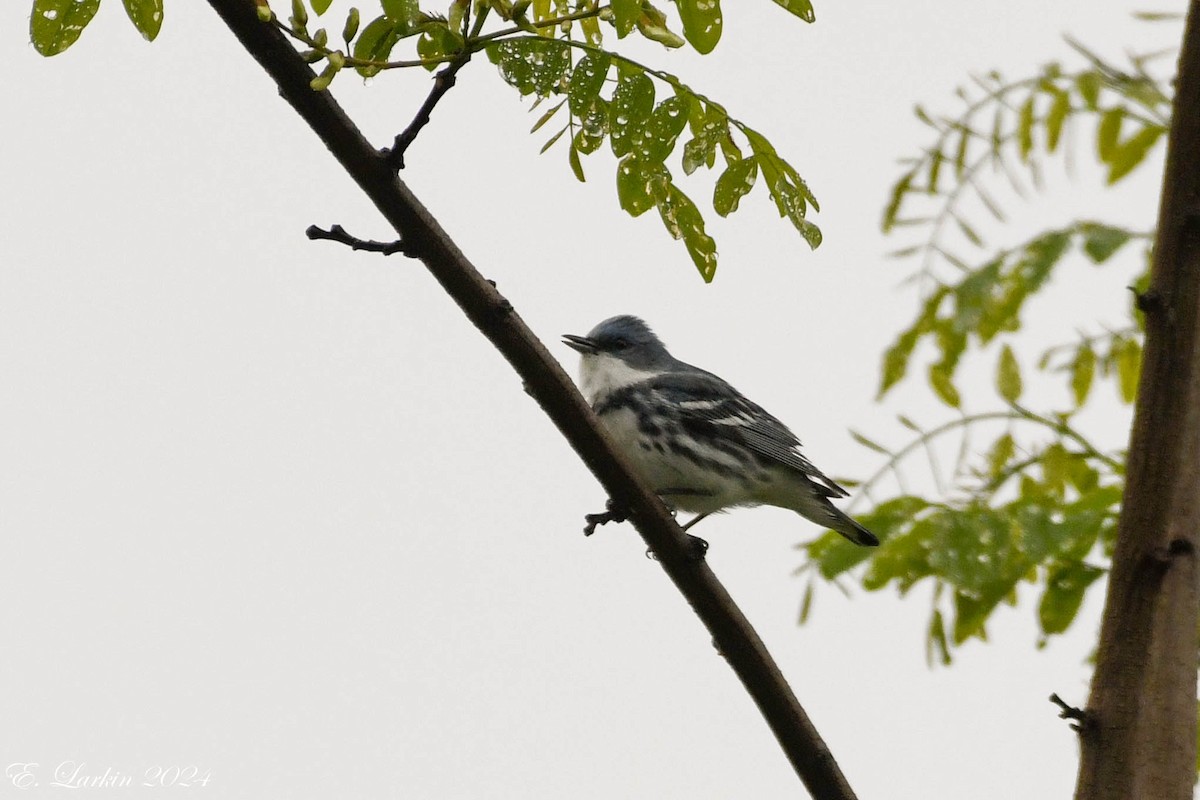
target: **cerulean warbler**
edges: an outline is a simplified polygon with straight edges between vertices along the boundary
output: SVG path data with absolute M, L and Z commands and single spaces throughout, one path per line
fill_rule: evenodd
M 625 314 L 603 321 L 585 336 L 564 335 L 564 343 L 581 354 L 581 389 L 615 446 L 623 452 L 643 480 L 673 508 L 699 514 L 686 528 L 708 515 L 731 507 L 769 505 L 790 509 L 860 545 L 878 546 L 879 538 L 831 504 L 831 499 L 848 496 L 845 490 L 821 472 L 800 452 L 800 440 L 781 422 L 718 376 L 674 358 L 643 320 Z

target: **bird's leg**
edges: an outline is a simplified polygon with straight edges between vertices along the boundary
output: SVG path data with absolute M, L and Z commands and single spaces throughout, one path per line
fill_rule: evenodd
M 698 497 L 711 496 L 711 492 L 699 489 L 669 488 L 658 490 L 659 497 L 680 496 L 687 496 Z M 709 546 L 705 540 L 687 533 L 692 556 L 697 560 L 704 558 Z M 698 522 L 711 514 L 713 512 L 705 512 L 697 516 L 682 526 L 682 530 L 686 532 Z
M 587 523 L 584 529 L 584 536 L 590 536 L 594 533 L 597 526 L 606 524 L 610 522 L 620 523 L 627 519 L 627 514 L 624 508 L 618 508 L 612 499 L 609 499 L 606 504 L 606 511 L 601 513 L 591 514 L 585 515 L 585 522 Z

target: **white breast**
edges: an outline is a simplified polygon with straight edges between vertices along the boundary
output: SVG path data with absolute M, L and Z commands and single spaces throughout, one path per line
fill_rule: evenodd
M 588 402 L 593 406 L 613 392 L 652 377 L 657 373 L 634 369 L 620 359 L 604 354 L 585 354 L 581 359 L 581 389 Z

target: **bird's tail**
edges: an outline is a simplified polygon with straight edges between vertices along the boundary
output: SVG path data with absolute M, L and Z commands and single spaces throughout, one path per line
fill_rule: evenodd
M 880 542 L 877 536 L 831 504 L 829 509 L 833 512 L 830 528 L 856 544 L 863 546 L 878 546 Z

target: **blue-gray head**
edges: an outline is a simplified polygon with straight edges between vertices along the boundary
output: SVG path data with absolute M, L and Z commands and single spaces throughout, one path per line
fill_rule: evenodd
M 596 326 L 585 336 L 567 334 L 563 336 L 564 343 L 585 356 L 607 356 L 618 360 L 635 369 L 649 370 L 670 365 L 674 360 L 658 337 L 642 319 L 631 315 L 621 315 L 607 319 Z
M 624 315 L 604 320 L 585 336 L 563 335 L 563 342 L 581 354 L 581 388 L 588 401 L 594 405 L 612 392 L 682 366 L 672 357 L 658 338 L 644 321 L 634 316 Z

